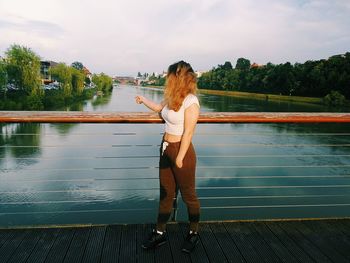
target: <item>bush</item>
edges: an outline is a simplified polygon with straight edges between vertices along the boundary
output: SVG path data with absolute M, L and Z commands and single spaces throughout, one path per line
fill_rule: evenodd
M 31 95 L 27 97 L 26 105 L 29 111 L 30 110 L 43 110 L 44 106 L 40 97 L 41 96 L 39 96 L 35 94 L 31 94 Z
M 346 99 L 345 96 L 340 93 L 340 92 L 332 90 L 330 93 L 325 96 L 323 100 L 325 105 L 330 106 L 341 106 L 345 104 L 346 103 Z

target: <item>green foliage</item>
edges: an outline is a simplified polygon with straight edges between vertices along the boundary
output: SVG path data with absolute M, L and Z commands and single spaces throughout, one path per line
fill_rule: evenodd
M 77 61 L 76 61 L 72 63 L 71 66 L 72 67 L 78 70 L 82 71 L 84 67 L 82 63 Z
M 342 106 L 346 103 L 346 99 L 345 96 L 340 93 L 340 92 L 332 90 L 331 92 L 324 97 L 324 103 L 328 106 Z
M 205 89 L 228 90 L 261 93 L 314 97 L 323 97 L 331 93 L 331 90 L 337 91 L 344 95 L 346 98 L 350 99 L 350 52 L 343 55 L 332 56 L 331 58 L 317 61 L 308 61 L 303 64 L 297 63 L 293 65 L 289 62 L 276 65 L 269 63 L 263 66 L 251 67 L 249 59 L 239 58 L 233 70 L 226 61 L 224 65 L 219 65 L 208 72 L 203 74 L 198 80 L 198 87 Z
M 113 82 L 112 78 L 107 75 L 103 73 L 99 74 L 94 74 L 92 78 L 93 83 L 96 85 L 98 91 L 101 91 L 107 93 L 111 91 L 113 86 L 112 87 Z
M 249 70 L 251 65 L 249 60 L 245 58 L 239 58 L 236 63 L 236 64 L 235 68 L 239 70 Z
M 5 52 L 5 60 L 7 64 L 7 70 L 8 78 L 9 82 L 14 84 L 18 88 L 25 91 L 28 95 L 34 92 L 39 96 L 42 95 L 40 88 L 41 84 L 40 67 L 40 57 L 34 53 L 31 49 L 18 45 L 13 45 Z
M 60 88 L 62 91 L 65 99 L 69 99 L 72 95 L 72 69 L 64 63 L 60 63 L 54 67 L 50 69 L 50 74 L 51 74 L 53 78 L 57 79 L 60 84 Z
M 84 83 L 85 77 L 84 73 L 80 70 L 77 69 L 73 67 L 71 68 L 72 80 L 72 85 L 73 91 L 76 95 L 80 96 L 83 93 L 84 89 Z
M 27 107 L 25 107 L 29 110 L 43 110 L 44 106 L 43 102 L 42 101 L 40 96 L 34 92 L 28 96 L 26 101 Z
M 8 78 L 6 69 L 6 65 L 4 61 L 0 60 L 0 92 L 4 92 L 6 90 L 6 86 L 8 82 Z
M 165 84 L 166 79 L 164 77 L 160 76 L 155 76 L 154 72 L 150 77 L 149 76 L 148 83 L 149 85 L 158 86 L 164 86 Z M 144 85 L 143 82 L 142 84 Z
M 90 79 L 86 77 L 82 70 L 84 66 L 79 62 L 74 62 L 71 67 L 61 62 L 55 67 L 50 69 L 50 73 L 54 79 L 59 81 L 60 85 L 59 90 L 44 90 L 41 83 L 40 66 L 41 68 L 40 59 L 31 49 L 17 45 L 12 45 L 6 51 L 4 59 L 0 59 L 0 96 L 2 96 L 0 103 L 0 110 L 28 110 L 59 109 L 70 107 L 73 102 L 75 106 L 80 102 L 93 96 L 95 89 L 84 90 L 84 81 L 90 85 Z M 103 89 L 107 90 L 112 87 L 112 79 L 105 75 L 101 75 L 101 81 Z M 10 84 L 14 89 L 7 89 L 7 84 Z

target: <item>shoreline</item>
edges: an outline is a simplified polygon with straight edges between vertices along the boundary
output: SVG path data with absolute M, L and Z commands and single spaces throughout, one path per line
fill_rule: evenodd
M 199 94 L 204 94 L 224 96 L 235 97 L 255 99 L 259 100 L 274 101 L 280 101 L 287 102 L 313 104 L 313 105 L 326 106 L 323 101 L 323 98 L 311 97 L 293 96 L 281 95 L 271 94 L 259 93 L 239 91 L 214 90 L 206 89 L 198 89 L 197 90 Z M 163 86 L 142 86 L 146 88 L 164 89 Z M 350 102 L 348 99 L 344 106 L 349 108 Z
M 292 96 L 281 95 L 271 94 L 255 93 L 236 91 L 211 90 L 203 89 L 198 89 L 199 93 L 217 95 L 221 95 L 235 97 L 248 97 L 254 99 L 266 100 L 279 101 L 291 102 L 300 103 L 308 103 L 320 105 L 324 105 L 323 100 L 323 98 L 310 97 Z
M 248 97 L 252 99 L 266 100 L 279 101 L 291 102 L 300 103 L 307 103 L 320 105 L 324 105 L 323 100 L 323 98 L 311 97 L 293 96 L 279 95 L 273 94 L 255 93 L 236 91 L 213 90 L 205 89 L 199 89 L 198 87 L 198 93 L 206 94 L 219 95 L 235 97 Z M 163 87 L 159 86 L 141 86 L 147 88 L 147 87 L 154 88 L 163 89 Z

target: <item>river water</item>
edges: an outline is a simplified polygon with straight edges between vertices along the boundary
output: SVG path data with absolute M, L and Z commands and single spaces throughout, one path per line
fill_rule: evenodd
M 2 134 L 0 138 L 0 226 L 57 224 L 144 223 L 154 222 L 157 214 L 158 196 L 158 151 L 163 129 L 163 124 L 1 124 Z M 202 220 L 268 219 L 277 218 L 335 217 L 350 216 L 350 125 L 346 124 L 198 124 L 193 141 L 198 156 L 196 185 L 202 208 Z M 202 111 L 263 112 L 322 112 L 331 110 L 319 105 L 298 104 L 199 94 Z M 104 97 L 97 97 L 76 108 L 85 111 L 126 111 L 131 112 L 148 111 L 144 106 L 135 104 L 134 98 L 138 93 L 159 102 L 162 98 L 162 91 L 158 89 L 127 86 L 114 87 L 112 94 Z M 180 198 L 177 220 L 186 220 L 186 209 Z

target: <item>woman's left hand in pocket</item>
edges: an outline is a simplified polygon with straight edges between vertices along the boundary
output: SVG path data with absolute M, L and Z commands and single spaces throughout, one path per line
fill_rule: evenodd
M 178 168 L 182 168 L 183 164 L 183 160 L 178 158 L 176 158 L 176 162 L 175 160 L 176 165 Z

